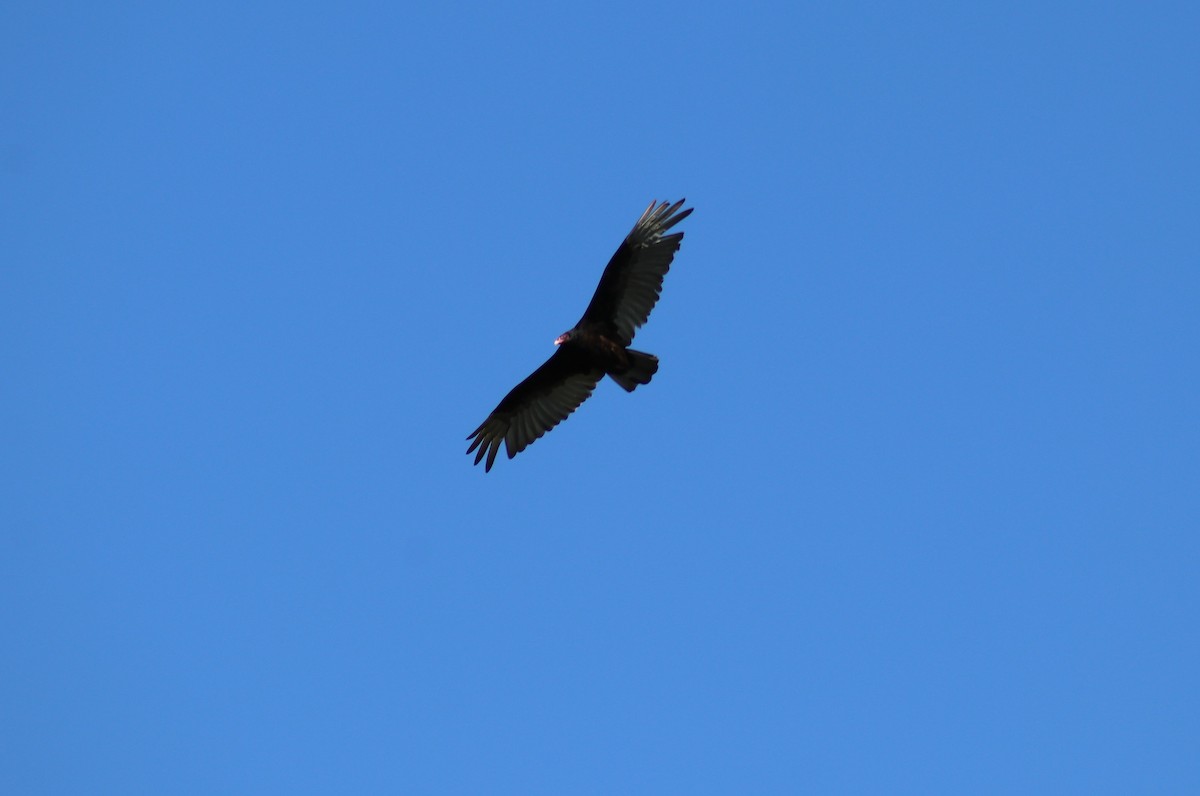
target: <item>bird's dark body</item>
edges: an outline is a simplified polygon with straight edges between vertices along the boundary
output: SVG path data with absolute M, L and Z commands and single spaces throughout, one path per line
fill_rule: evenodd
M 469 437 L 468 455 L 477 448 L 476 465 L 486 456 L 485 470 L 491 469 L 502 441 L 510 459 L 563 420 L 590 396 L 598 381 L 606 374 L 630 393 L 639 385 L 648 384 L 658 369 L 658 357 L 628 348 L 638 327 L 643 325 L 659 296 L 662 282 L 684 233 L 662 234 L 693 212 L 690 208 L 680 212 L 683 200 L 672 205 L 652 202 L 608 263 L 595 293 L 578 324 L 555 341 L 559 348 L 545 363 L 508 393 L 492 413 Z
M 627 372 L 632 365 L 627 347 L 622 345 L 614 333 L 591 327 L 577 327 L 561 345 L 578 351 L 579 355 L 587 358 L 605 370 L 607 374 Z

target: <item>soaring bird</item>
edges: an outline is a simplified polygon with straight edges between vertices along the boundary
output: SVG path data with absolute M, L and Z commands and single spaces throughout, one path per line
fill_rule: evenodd
M 692 208 L 680 210 L 685 200 L 674 203 L 652 201 L 611 258 L 602 275 L 592 299 L 577 325 L 554 340 L 557 350 L 546 362 L 508 393 L 487 418 L 467 439 L 472 441 L 467 454 L 476 450 L 475 465 L 486 456 L 485 471 L 490 471 L 503 440 L 510 459 L 570 415 L 590 395 L 605 373 L 629 393 L 642 384 L 648 384 L 658 368 L 658 357 L 629 348 L 637 329 L 644 324 L 659 297 L 663 280 L 685 233 L 663 234 L 692 213 Z

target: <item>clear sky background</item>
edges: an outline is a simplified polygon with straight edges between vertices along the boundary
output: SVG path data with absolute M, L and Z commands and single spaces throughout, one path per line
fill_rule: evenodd
M 1200 8 L 1194 3 L 229 3 L 7 3 L 0 15 L 0 609 L 0 790 L 7 794 L 416 793 L 1200 793 Z M 608 258 L 650 200 L 686 197 L 695 208 L 660 302 L 635 345 L 662 358 L 654 383 L 629 396 L 608 380 L 568 422 L 486 475 L 465 456 L 465 437 L 578 319 Z

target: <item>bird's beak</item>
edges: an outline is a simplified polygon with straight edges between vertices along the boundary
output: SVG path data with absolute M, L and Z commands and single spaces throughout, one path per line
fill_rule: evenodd
M 567 335 L 563 334 L 556 338 L 554 342 L 556 346 L 560 345 L 566 341 Z

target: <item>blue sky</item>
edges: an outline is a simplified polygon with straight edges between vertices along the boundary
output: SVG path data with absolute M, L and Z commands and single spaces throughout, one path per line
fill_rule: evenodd
M 6 793 L 1190 793 L 1200 791 L 1200 541 L 1200 320 L 1200 12 L 1193 3 L 302 4 L 9 3 L 0 14 L 0 367 L 0 632 L 0 788 Z M 579 317 L 608 258 L 649 200 L 686 197 L 696 209 L 656 310 L 635 345 L 662 358 L 654 383 L 629 396 L 608 381 L 569 421 L 487 476 L 465 456 L 465 437 Z

